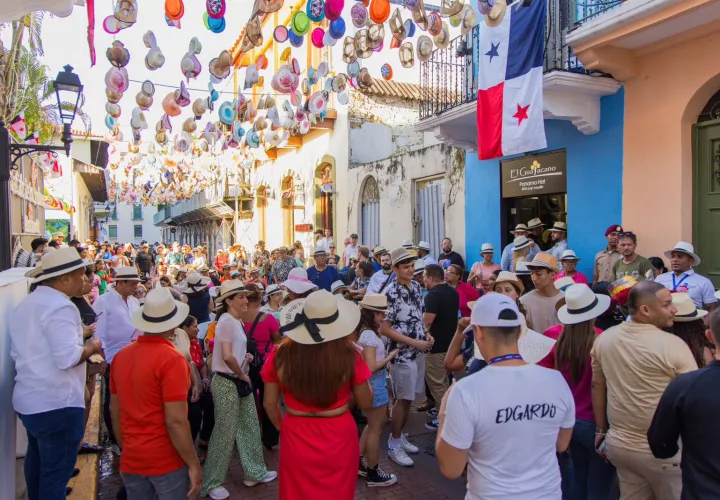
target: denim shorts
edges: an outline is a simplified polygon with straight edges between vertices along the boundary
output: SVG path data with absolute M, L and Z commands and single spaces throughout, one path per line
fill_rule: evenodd
M 369 381 L 374 393 L 373 408 L 377 408 L 389 403 L 389 398 L 386 385 L 386 378 L 387 370 L 383 368 L 372 375 Z

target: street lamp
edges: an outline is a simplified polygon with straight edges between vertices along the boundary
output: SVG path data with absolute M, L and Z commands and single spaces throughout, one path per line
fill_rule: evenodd
M 33 153 L 50 152 L 56 157 L 58 151 L 64 151 L 69 157 L 72 140 L 72 125 L 82 93 L 83 87 L 77 74 L 73 73 L 73 68 L 66 64 L 53 83 L 58 103 L 58 108 L 63 127 L 61 140 L 64 146 L 13 144 L 11 140 L 9 131 L 5 125 L 4 121 L 0 116 L 0 271 L 8 269 L 12 266 L 12 236 L 11 201 L 9 183 L 11 171 L 20 167 L 18 163 L 23 157 Z

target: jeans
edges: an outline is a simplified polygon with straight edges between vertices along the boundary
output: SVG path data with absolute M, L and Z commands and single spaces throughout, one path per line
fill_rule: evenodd
M 590 421 L 576 420 L 569 449 L 572 460 L 572 479 L 569 494 L 565 496 L 565 500 L 609 500 L 616 474 L 615 468 L 604 460 L 596 453 L 594 444 L 595 434 L 595 423 Z
M 65 488 L 72 475 L 77 460 L 80 443 L 84 435 L 84 408 L 72 408 L 59 409 L 31 415 L 18 415 L 27 431 L 28 447 L 24 465 L 24 470 L 29 500 L 62 500 L 66 498 Z
M 108 436 L 111 444 L 117 444 L 117 442 L 113 431 L 110 410 L 110 376 L 111 366 L 109 363 L 103 376 L 103 417 L 108 432 Z
M 159 500 L 187 500 L 187 495 L 190 488 L 188 472 L 188 467 L 183 467 L 175 471 L 163 475 L 155 476 L 144 476 L 135 474 L 121 473 L 122 478 L 127 492 L 127 498 L 134 500 L 153 500 L 156 498 Z
M 212 433 L 215 418 L 214 413 L 214 405 L 211 392 L 207 391 L 203 391 L 200 396 L 199 400 L 195 402 L 188 401 L 188 417 L 191 429 L 191 435 L 194 443 L 199 433 L 201 441 L 208 442 Z

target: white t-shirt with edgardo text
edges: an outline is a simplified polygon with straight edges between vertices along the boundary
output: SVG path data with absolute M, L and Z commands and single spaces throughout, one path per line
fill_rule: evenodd
M 556 454 L 556 445 L 559 429 L 573 427 L 575 422 L 575 407 L 572 393 L 560 372 L 535 365 L 511 366 L 490 366 L 473 375 L 462 379 L 455 385 L 448 399 L 442 437 L 446 443 L 458 449 L 469 449 L 466 500 L 562 500 L 561 479 Z

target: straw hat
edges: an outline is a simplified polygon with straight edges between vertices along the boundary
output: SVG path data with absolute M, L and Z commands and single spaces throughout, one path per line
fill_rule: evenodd
M 372 24 L 368 29 L 368 44 L 372 49 L 376 49 L 382 45 L 384 40 L 384 24 Z
M 363 59 L 369 58 L 373 51 L 368 38 L 368 33 L 367 29 L 360 29 L 355 35 L 354 40 L 354 44 L 355 52 L 358 58 Z
M 483 243 L 481 247 L 480 255 L 487 253 L 494 253 L 494 249 L 491 243 Z
M 334 295 L 338 292 L 344 289 L 348 289 L 350 287 L 340 280 L 336 280 L 338 281 L 333 282 L 331 286 L 331 293 Z
M 514 252 L 515 251 L 520 250 L 532 246 L 532 241 L 530 240 L 525 236 L 517 236 L 513 241 Z
M 674 318 L 673 322 L 689 322 L 701 319 L 707 315 L 708 311 L 702 309 L 698 309 L 692 299 L 687 293 L 679 292 L 672 294 L 672 302 L 678 308 Z
M 385 247 L 381 245 L 377 245 L 372 251 L 373 255 L 375 255 L 387 253 L 387 251 Z
M 417 45 L 417 53 L 418 59 L 422 62 L 426 62 L 431 58 L 433 50 L 433 43 L 431 38 L 426 35 L 422 35 L 418 38 Z
M 393 36 L 399 41 L 403 41 L 408 35 L 408 33 L 405 29 L 404 24 L 399 7 L 397 7 L 390 18 L 389 21 L 390 30 Z
M 414 9 L 411 9 L 413 18 L 413 20 L 418 27 L 424 31 L 427 31 L 429 22 L 426 11 L 424 5 L 424 0 L 418 0 Z
M 461 28 L 461 35 L 465 35 L 470 32 L 477 22 L 478 18 L 477 14 L 470 4 L 466 4 L 463 8 L 462 12 L 460 13 L 461 19 L 460 30 Z
M 294 268 L 289 272 L 287 280 L 282 283 L 282 286 L 297 294 L 304 294 L 316 288 L 318 288 L 316 284 L 309 280 L 306 270 L 302 268 Z
M 559 272 L 557 260 L 554 256 L 548 253 L 542 252 L 535 255 L 534 259 L 530 262 L 526 263 L 529 270 L 537 269 L 547 269 L 557 273 Z
M 672 256 L 672 253 L 683 253 L 693 258 L 693 262 L 692 266 L 694 267 L 699 265 L 701 261 L 698 255 L 694 254 L 694 248 L 692 244 L 683 241 L 679 241 L 673 249 L 664 252 L 664 254 L 669 260 Z
M 516 275 L 517 274 L 507 271 L 501 271 L 498 276 L 493 286 L 492 291 L 496 291 L 496 288 L 499 283 L 507 282 L 512 284 L 516 289 L 520 296 L 524 291 L 524 286 L 522 282 Z
M 231 297 L 239 293 L 249 293 L 242 282 L 236 279 L 232 279 L 223 282 L 220 287 L 219 295 L 216 300 L 216 303 L 222 303 L 226 299 Z
M 555 222 L 552 228 L 549 229 L 550 232 L 567 232 L 567 224 L 562 222 Z
M 174 300 L 170 289 L 166 287 L 161 287 L 151 290 L 146 296 L 145 301 L 141 308 L 135 311 L 131 317 L 131 323 L 137 330 L 148 333 L 162 333 L 173 329 L 179 326 L 189 314 L 189 306 L 179 301 Z
M 431 247 L 428 241 L 420 241 L 417 246 L 417 249 L 428 251 L 431 251 Z
M 594 294 L 590 288 L 584 284 L 576 284 L 566 289 L 565 294 L 565 305 L 558 310 L 558 319 L 564 324 L 576 324 L 596 318 L 606 311 L 609 307 L 612 299 L 606 295 Z
M 414 274 L 415 275 L 423 273 L 426 265 L 424 260 L 420 259 L 419 259 L 415 261 Z
M 527 229 L 534 229 L 539 227 L 543 227 L 546 225 L 538 218 L 534 218 L 529 221 L 527 225 Z
M 343 62 L 350 64 L 357 60 L 357 54 L 355 48 L 355 42 L 354 37 L 348 36 L 344 38 L 343 45 Z
M 402 44 L 399 50 L 399 56 L 401 64 L 404 68 L 412 68 L 414 65 L 414 48 L 412 42 L 407 41 Z
M 218 57 L 211 60 L 209 64 L 209 71 L 213 76 L 219 80 L 222 80 L 228 77 L 230 73 L 232 64 L 232 57 L 227 50 L 223 50 Z
M 406 248 L 402 247 L 396 249 L 391 252 L 391 259 L 393 267 L 408 260 L 416 260 L 417 258 L 416 256 L 411 254 Z
M 568 276 L 565 276 L 555 281 L 554 284 L 555 288 L 561 291 L 564 291 L 569 287 L 575 284 L 573 278 Z
M 444 17 L 448 17 L 453 16 L 459 13 L 463 8 L 463 2 L 460 0 L 441 0 L 440 11 L 440 16 Z
M 580 258 L 576 256 L 576 253 L 572 250 L 568 249 L 563 252 L 561 256 L 560 261 L 568 260 L 577 261 L 581 260 Z
M 352 302 L 344 299 L 340 296 L 335 296 L 324 290 L 319 290 L 311 294 L 306 298 L 295 300 L 282 309 L 280 318 L 281 332 L 287 337 L 298 343 L 311 345 L 328 342 L 346 337 L 354 331 L 360 320 L 360 308 Z
M 439 49 L 444 49 L 448 47 L 450 43 L 449 27 L 448 27 L 447 23 L 443 21 L 441 25 L 440 31 L 434 38 L 435 45 Z
M 383 313 L 387 311 L 387 296 L 383 294 L 367 293 L 363 298 L 358 304 L 361 309 L 365 309 Z
M 116 269 L 116 273 L 113 281 L 141 281 L 136 267 L 130 266 L 128 267 L 120 267 Z
M 503 20 L 507 9 L 507 5 L 505 0 L 496 0 L 489 13 L 485 15 L 485 19 L 486 23 L 489 27 L 495 27 L 499 25 Z
M 197 292 L 203 289 L 211 282 L 210 278 L 204 277 L 197 273 L 190 273 L 187 277 L 182 283 L 178 285 L 177 290 L 182 293 L 192 293 Z
M 527 225 L 521 223 L 516 225 L 513 231 L 511 231 L 511 234 L 514 234 L 515 232 L 519 232 L 521 231 L 526 232 L 528 229 Z

